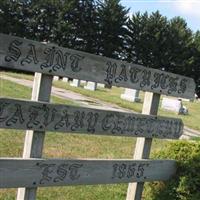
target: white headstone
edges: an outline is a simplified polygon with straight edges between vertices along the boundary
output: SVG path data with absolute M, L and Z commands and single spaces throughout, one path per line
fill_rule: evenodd
M 80 87 L 80 80 L 78 79 L 73 79 L 73 80 L 70 84 L 71 86 L 76 87 Z
M 103 88 L 105 87 L 105 84 L 99 83 L 98 82 L 97 86 Z
M 82 85 L 83 84 L 86 84 L 88 82 L 84 80 L 81 80 Z
M 122 99 L 132 102 L 140 102 L 141 100 L 139 97 L 139 90 L 132 89 L 126 88 L 124 94 L 121 94 L 121 99 Z
M 53 79 L 53 81 L 58 81 L 59 79 L 59 77 L 58 76 L 54 76 Z
M 172 99 L 164 97 L 161 104 L 161 108 L 162 108 L 166 110 L 174 111 L 178 113 L 180 113 L 181 109 L 183 108 L 181 99 Z
M 97 83 L 96 82 L 92 82 L 88 81 L 86 86 L 83 87 L 88 90 L 95 91 L 97 87 Z
M 62 81 L 64 82 L 68 82 L 70 80 L 66 77 L 63 77 Z

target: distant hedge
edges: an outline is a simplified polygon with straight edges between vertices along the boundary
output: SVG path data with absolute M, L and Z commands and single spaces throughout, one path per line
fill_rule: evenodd
M 173 159 L 177 160 L 177 172 L 175 176 L 170 180 L 166 182 L 159 182 L 147 183 L 145 187 L 145 200 L 200 200 L 200 141 L 179 141 L 177 142 L 172 142 L 167 145 L 162 151 L 158 152 L 153 155 L 154 158 L 165 159 Z

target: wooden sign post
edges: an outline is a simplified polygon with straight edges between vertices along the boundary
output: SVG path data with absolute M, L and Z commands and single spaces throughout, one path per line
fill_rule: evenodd
M 155 93 L 146 92 L 144 100 L 142 113 L 144 114 L 155 115 L 153 116 L 157 115 L 159 104 L 160 99 L 160 95 Z M 148 159 L 150 154 L 151 146 L 152 142 L 152 138 L 138 138 L 136 144 L 134 156 L 133 158 L 136 159 Z M 144 183 L 142 182 L 140 183 L 130 183 L 128 187 L 127 196 L 126 200 L 141 200 L 143 188 Z
M 23 158 L 38 158 L 42 157 L 43 143 L 44 143 L 45 133 L 44 131 L 37 131 L 28 130 L 26 133 L 24 145 Z M 51 93 L 52 84 L 53 76 L 48 75 L 44 75 L 40 73 L 35 73 L 33 89 L 32 90 L 32 100 L 36 101 L 40 101 L 49 102 Z M 19 188 L 18 191 L 17 196 L 17 200 L 32 200 L 36 199 L 36 194 L 37 188 Z
M 141 200 L 144 182 L 148 181 L 169 180 L 176 170 L 176 162 L 171 160 L 149 160 L 152 138 L 167 138 L 174 139 L 179 138 L 183 131 L 183 120 L 165 117 L 156 117 L 161 94 L 178 97 L 193 99 L 195 88 L 194 80 L 190 78 L 142 66 L 74 50 L 37 42 L 16 37 L 0 34 L 0 67 L 31 72 L 36 72 L 34 82 L 32 93 L 32 101 L 14 99 L 0 98 L 0 128 L 27 130 L 25 138 L 24 150 L 22 159 L 8 158 L 0 158 L 0 181 L 0 188 L 20 187 L 18 190 L 17 200 L 36 200 L 36 195 L 37 187 L 92 184 L 130 183 L 128 189 L 127 200 Z M 85 108 L 49 103 L 52 85 L 53 76 L 59 76 L 102 83 L 112 86 L 112 85 L 146 91 L 142 114 L 136 114 Z M 134 160 L 106 160 L 88 159 L 76 160 L 42 159 L 43 144 L 45 136 L 45 131 L 53 131 L 67 133 L 76 133 L 134 137 L 138 137 L 134 156 Z

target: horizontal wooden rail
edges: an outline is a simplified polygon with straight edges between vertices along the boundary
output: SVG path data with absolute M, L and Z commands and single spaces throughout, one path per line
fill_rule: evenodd
M 95 134 L 123 136 L 140 137 L 145 137 L 150 138 L 154 137 L 161 138 L 170 138 L 172 139 L 180 137 L 183 131 L 183 124 L 181 119 L 170 118 L 166 117 L 158 117 L 146 115 L 129 113 L 123 112 L 109 111 L 87 108 L 71 106 L 41 102 L 27 101 L 12 99 L 0 98 L 0 128 L 19 129 L 25 130 L 48 131 Z
M 132 64 L 122 61 L 112 59 L 66 48 L 55 46 L 48 44 L 46 45 L 41 43 L 12 36 L 0 34 L 0 66 L 6 68 L 35 72 L 59 76 L 68 77 L 97 82 L 129 88 L 133 88 L 145 91 L 173 96 L 182 97 L 192 99 L 194 98 L 195 84 L 193 79 L 178 75 L 150 68 L 147 68 L 140 65 Z
M 0 161 L 0 188 L 32 187 L 59 186 L 70 185 L 93 184 L 106 184 L 119 183 L 138 182 L 162 180 L 167 180 L 172 177 L 175 173 L 176 169 L 176 162 L 172 160 L 62 160 L 52 159 L 48 160 L 42 159 L 14 159 L 9 158 L 5 159 L 1 158 Z

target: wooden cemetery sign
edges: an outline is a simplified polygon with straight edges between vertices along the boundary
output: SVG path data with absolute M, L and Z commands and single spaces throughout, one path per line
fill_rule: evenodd
M 23 70 L 33 72 L 40 72 L 40 73 L 58 76 L 63 76 L 107 84 L 147 91 L 162 94 L 187 98 L 194 98 L 195 85 L 193 79 L 178 75 L 154 69 L 144 67 L 140 65 L 133 64 L 104 57 L 90 54 L 83 52 L 51 45 L 41 44 L 41 43 L 16 37 L 0 34 L 0 46 L 1 50 L 0 57 L 0 66 L 5 68 Z
M 172 160 L 138 160 L 91 160 L 65 160 L 51 159 L 47 160 L 41 159 L 0 159 L 0 177 L 2 177 L 0 180 L 0 187 L 6 188 L 27 187 L 35 187 L 58 186 L 71 185 L 94 184 L 106 184 L 135 182 L 139 182 L 159 180 L 167 180 L 173 176 L 176 170 L 176 162 Z
M 178 75 L 125 62 L 90 54 L 83 52 L 41 43 L 16 37 L 0 34 L 0 67 L 7 69 L 14 69 L 26 71 L 35 72 L 35 76 L 32 94 L 32 101 L 28 101 L 4 98 L 0 98 L 0 128 L 27 130 L 25 139 L 24 150 L 22 159 L 10 158 L 0 158 L 0 188 L 4 188 L 19 187 L 18 192 L 17 200 L 32 200 L 36 199 L 36 187 L 90 184 L 130 183 L 127 195 L 127 200 L 140 200 L 143 188 L 143 183 L 147 181 L 167 180 L 176 172 L 176 162 L 171 160 L 148 160 L 151 147 L 152 137 L 176 139 L 183 133 L 183 122 L 179 119 L 164 117 L 156 117 L 161 94 L 192 99 L 194 96 L 195 85 L 193 79 Z M 68 77 L 146 91 L 142 114 L 136 114 L 85 108 L 72 106 L 48 103 L 50 98 L 53 76 L 59 76 Z M 45 135 L 45 131 L 53 131 L 67 133 L 79 133 L 120 136 L 139 137 L 137 140 L 134 160 L 94 160 L 87 159 L 75 160 L 41 159 L 44 139 Z
M 0 128 L 19 129 L 25 130 L 48 131 L 66 132 L 75 133 L 102 134 L 121 136 L 144 137 L 172 138 L 170 139 L 179 138 L 182 134 L 183 128 L 183 124 L 181 119 L 170 118 L 128 113 L 123 112 L 109 111 L 94 109 L 63 105 L 20 100 L 0 98 Z

